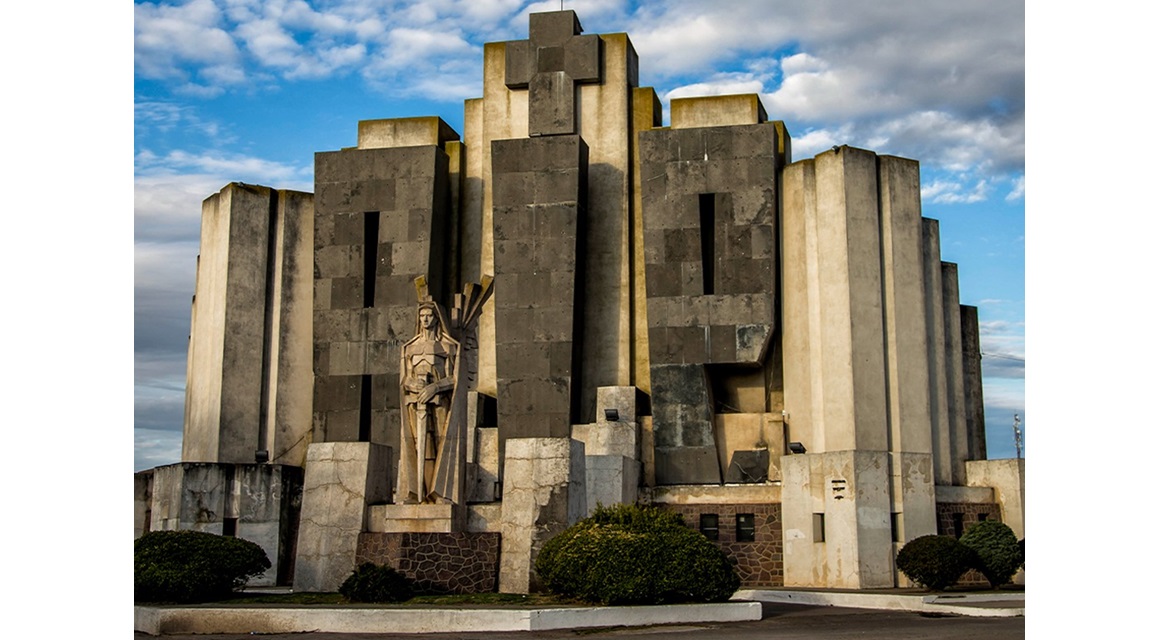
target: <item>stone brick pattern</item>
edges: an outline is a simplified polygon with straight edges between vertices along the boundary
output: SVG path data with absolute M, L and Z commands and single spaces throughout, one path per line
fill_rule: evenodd
M 495 301 L 498 419 L 501 449 L 509 438 L 542 437 L 567 437 L 580 400 L 579 351 L 583 262 L 582 229 L 585 212 L 588 148 L 578 136 L 555 136 L 493 141 L 492 146 Z
M 361 408 L 370 398 L 370 440 L 398 448 L 400 421 L 399 375 L 400 349 L 416 330 L 416 291 L 412 280 L 426 274 L 432 295 L 443 303 L 446 289 L 445 250 L 451 207 L 447 154 L 437 146 L 376 149 L 351 149 L 316 154 L 314 301 L 313 322 L 314 342 L 313 363 L 315 374 L 313 412 L 315 441 L 355 441 L 361 439 Z M 377 238 L 366 238 L 370 217 L 378 215 Z M 373 251 L 375 255 L 373 272 L 364 273 Z M 366 289 L 366 277 L 375 281 Z M 366 379 L 371 389 L 361 389 Z
M 937 534 L 959 538 L 964 531 L 957 531 L 954 521 L 954 514 L 962 514 L 962 521 L 964 530 L 980 521 L 982 516 L 987 520 L 1002 521 L 999 505 L 994 503 L 973 504 L 969 503 L 944 503 L 938 502 L 936 506 L 937 512 Z M 979 572 L 972 570 L 964 574 L 957 583 L 960 586 L 988 586 L 988 582 Z
M 783 586 L 783 541 L 781 521 L 781 508 L 779 504 L 712 504 L 678 505 L 665 504 L 660 506 L 682 515 L 686 524 L 692 528 L 700 530 L 700 515 L 705 514 L 715 514 L 719 516 L 719 540 L 714 543 L 736 563 L 736 568 L 743 588 Z M 755 526 L 754 541 L 746 542 L 736 541 L 736 514 L 753 514 Z
M 414 581 L 417 592 L 431 594 L 448 593 L 459 594 L 496 592 L 499 567 L 500 534 L 493 532 L 459 532 L 451 533 L 360 533 L 355 563 L 371 562 L 390 566 Z

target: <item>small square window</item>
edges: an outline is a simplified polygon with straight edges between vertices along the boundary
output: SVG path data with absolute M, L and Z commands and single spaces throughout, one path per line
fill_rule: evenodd
M 987 520 L 988 518 L 988 514 L 986 513 L 980 513 L 976 515 L 979 522 L 983 522 Z
M 701 514 L 700 519 L 700 532 L 708 539 L 714 541 L 719 541 L 719 518 L 718 514 Z
M 737 514 L 736 519 L 736 540 L 740 542 L 749 542 L 755 540 L 755 523 L 753 514 Z

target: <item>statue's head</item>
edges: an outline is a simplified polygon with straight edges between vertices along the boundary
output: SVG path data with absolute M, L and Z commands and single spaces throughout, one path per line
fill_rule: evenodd
M 418 323 L 419 327 L 425 330 L 432 331 L 436 330 L 439 324 L 438 315 L 438 310 L 434 302 L 422 302 L 418 308 Z

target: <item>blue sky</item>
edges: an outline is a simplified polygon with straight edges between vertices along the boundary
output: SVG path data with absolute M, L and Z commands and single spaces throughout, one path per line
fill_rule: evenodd
M 355 145 L 358 120 L 437 114 L 462 133 L 463 99 L 479 96 L 483 42 L 526 38 L 528 12 L 559 9 L 560 2 L 523 3 L 509 0 L 341 1 L 192 0 L 188 2 L 136 2 L 134 9 L 134 463 L 137 470 L 179 461 L 186 350 L 202 200 L 232 180 L 311 191 L 313 153 Z M 655 87 L 666 108 L 671 97 L 759 92 L 771 119 L 784 119 L 793 137 L 793 159 L 804 159 L 835 145 L 851 145 L 921 161 L 922 215 L 940 220 L 943 259 L 959 263 L 961 302 L 980 307 L 989 457 L 1013 457 L 1012 415 L 1024 420 L 1025 296 L 1025 90 L 1024 3 L 1020 1 L 809 2 L 565 0 L 589 33 L 629 32 L 640 59 L 640 84 Z

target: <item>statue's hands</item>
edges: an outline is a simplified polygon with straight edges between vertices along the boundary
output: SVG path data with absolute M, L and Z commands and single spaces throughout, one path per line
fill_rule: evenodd
M 431 401 L 435 397 L 438 392 L 437 385 L 426 385 L 421 389 L 417 399 L 417 402 L 421 404 L 425 404 Z
M 412 376 L 405 377 L 404 387 L 406 391 L 414 393 L 426 389 L 428 384 L 426 380 L 420 377 Z

